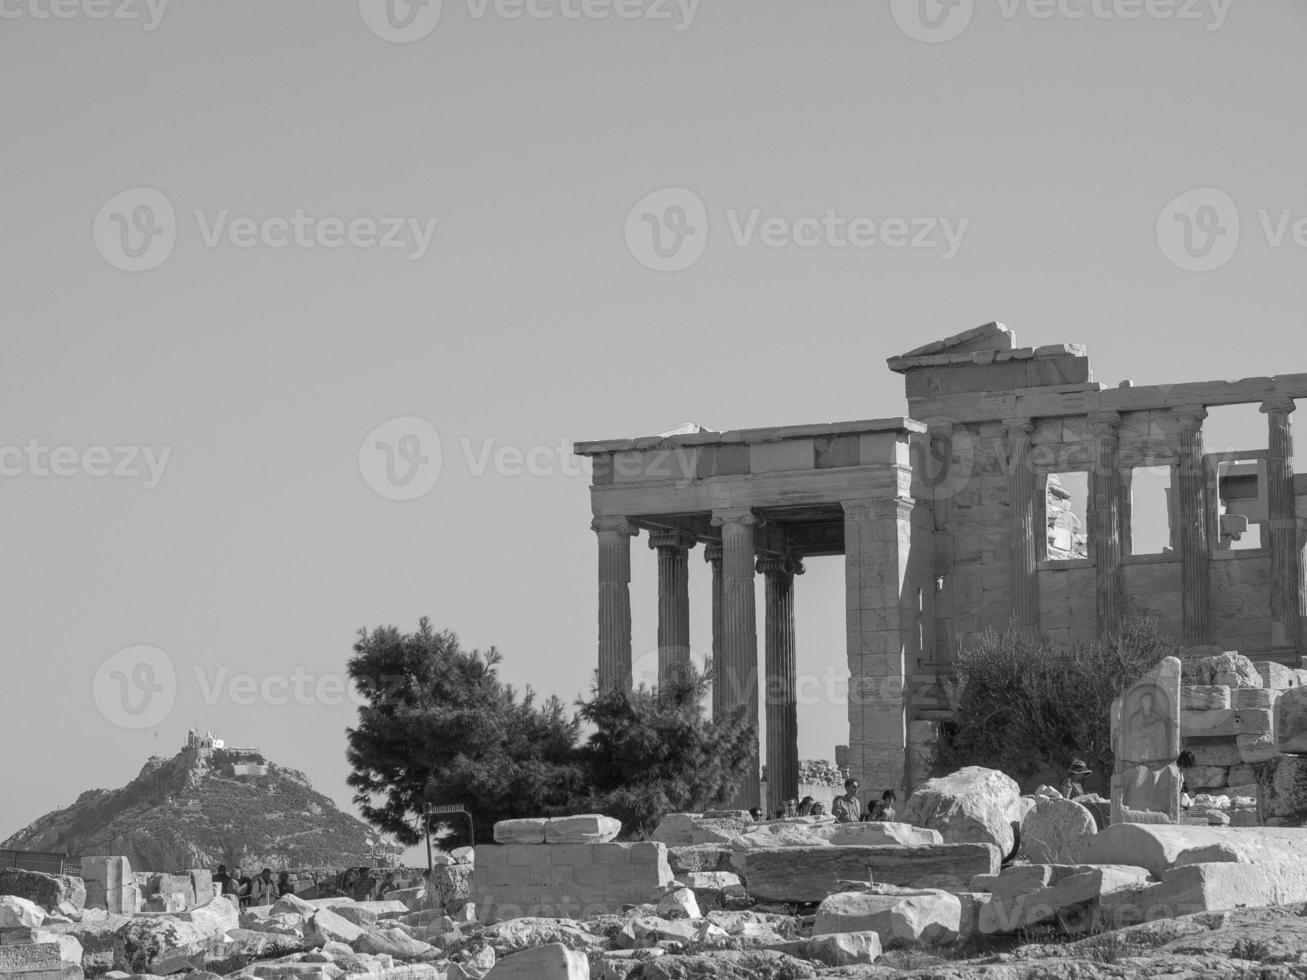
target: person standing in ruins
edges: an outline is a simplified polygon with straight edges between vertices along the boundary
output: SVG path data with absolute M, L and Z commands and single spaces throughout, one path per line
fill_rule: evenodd
M 1086 795 L 1082 781 L 1084 777 L 1092 773 L 1083 760 L 1078 758 L 1072 760 L 1065 777 L 1059 786 L 1059 790 L 1064 798 L 1073 800 L 1080 796 Z
M 861 805 L 857 795 L 859 785 L 856 780 L 850 778 L 844 782 L 845 794 L 834 799 L 832 803 L 832 813 L 839 823 L 859 822 L 861 817 Z

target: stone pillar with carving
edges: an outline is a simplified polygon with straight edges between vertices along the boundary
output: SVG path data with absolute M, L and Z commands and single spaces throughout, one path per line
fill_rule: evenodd
M 721 661 L 720 663 L 722 622 L 722 577 L 723 547 L 719 544 L 707 544 L 705 548 L 704 559 L 711 567 L 711 654 L 715 678 L 712 684 L 712 717 L 718 719 L 724 717 L 724 697 L 725 687 L 720 681 Z
M 690 662 L 688 564 L 688 553 L 697 543 L 695 536 L 687 532 L 672 530 L 650 531 L 649 547 L 657 552 L 658 568 L 658 684 L 660 689 L 675 677 L 683 675 Z
M 1287 396 L 1266 399 L 1260 410 L 1267 415 L 1269 431 L 1267 466 L 1268 532 L 1271 566 L 1271 589 L 1270 600 L 1272 643 L 1275 647 L 1298 649 L 1301 643 L 1303 618 L 1307 613 L 1302 604 L 1304 590 L 1302 556 L 1299 540 L 1294 487 L 1292 417 L 1295 401 Z
M 1183 642 L 1186 647 L 1210 644 L 1209 569 L 1210 565 L 1209 536 L 1208 476 L 1202 429 L 1207 413 L 1205 408 L 1198 406 L 1174 410 L 1179 422 L 1179 454 L 1177 468 L 1175 522 L 1177 548 L 1182 562 L 1182 598 Z
M 764 622 L 765 648 L 766 761 L 768 788 L 768 807 L 773 810 L 789 799 L 797 799 L 799 784 L 797 713 L 797 669 L 793 586 L 795 576 L 804 572 L 803 561 L 787 557 L 768 556 L 758 559 L 757 570 L 765 578 L 765 599 Z
M 726 509 L 713 512 L 712 525 L 721 528 L 723 553 L 722 566 L 722 624 L 716 686 L 722 688 L 719 702 L 724 712 L 729 712 L 741 704 L 745 707 L 747 720 L 755 727 L 751 763 L 735 803 L 738 807 L 747 809 L 760 804 L 758 720 L 758 662 L 756 608 L 754 586 L 755 560 L 755 529 L 762 521 L 749 509 Z
M 1039 629 L 1039 606 L 1037 568 L 1037 534 L 1045 533 L 1045 529 L 1037 527 L 1036 478 L 1030 459 L 1032 420 L 1027 417 L 1003 420 L 1008 450 L 1011 557 L 1010 566 L 1010 590 L 1012 613 L 1018 624 L 1031 629 Z
M 1117 412 L 1093 412 L 1089 416 L 1096 444 L 1094 464 L 1090 475 L 1092 499 L 1091 554 L 1095 563 L 1098 636 L 1106 638 L 1116 635 L 1124 619 L 1124 588 L 1120 506 L 1122 495 L 1122 482 L 1118 459 L 1120 416 Z
M 601 694 L 623 687 L 630 688 L 632 681 L 632 626 L 629 582 L 631 576 L 630 539 L 638 534 L 638 529 L 629 518 L 622 516 L 601 516 L 594 519 L 592 529 L 597 533 L 599 550 L 598 575 L 598 687 Z

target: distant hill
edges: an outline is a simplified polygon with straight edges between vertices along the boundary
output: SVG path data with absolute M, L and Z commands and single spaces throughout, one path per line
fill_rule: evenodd
M 374 829 L 338 808 L 329 798 L 313 790 L 303 772 L 275 765 L 255 750 L 227 749 L 221 741 L 192 734 L 182 752 L 170 759 L 151 757 L 134 780 L 118 790 L 88 789 L 69 807 L 47 814 L 1 843 L 0 849 L 64 852 L 74 856 L 100 854 L 128 856 L 135 871 L 169 871 L 227 866 L 287 868 L 341 868 L 378 863 L 374 853 L 385 846 Z

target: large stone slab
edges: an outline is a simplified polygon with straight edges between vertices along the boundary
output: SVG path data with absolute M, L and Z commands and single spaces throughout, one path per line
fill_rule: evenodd
M 0 977 L 15 980 L 61 980 L 62 975 L 61 948 L 55 943 L 28 943 L 26 944 L 0 944 Z
M 736 855 L 737 866 L 749 894 L 760 901 L 818 903 L 835 889 L 839 881 L 871 881 L 904 886 L 932 876 L 945 875 L 966 883 L 976 874 L 995 874 L 1002 858 L 993 844 L 931 844 L 917 847 L 858 845 L 763 849 L 741 852 Z
M 1231 651 L 1218 654 L 1201 659 L 1192 664 L 1193 674 L 1200 684 L 1226 686 L 1232 688 L 1263 686 L 1263 678 L 1252 661 L 1236 652 Z
M 212 936 L 193 923 L 179 921 L 175 916 L 157 915 L 153 916 L 137 916 L 115 932 L 114 967 L 129 973 L 167 973 L 174 964 L 179 967 L 197 957 L 203 957 L 214 943 Z
M 1253 767 L 1257 781 L 1258 816 L 1264 821 L 1273 818 L 1296 820 L 1307 816 L 1307 757 L 1295 755 L 1278 755 L 1258 763 Z
M 621 822 L 614 818 L 599 814 L 587 814 L 563 817 L 551 818 L 545 826 L 545 844 L 584 844 L 607 843 L 616 838 L 621 830 Z
M 65 875 L 55 875 L 19 869 L 0 869 L 0 895 L 14 895 L 29 899 L 47 911 L 53 912 L 66 903 L 76 909 L 82 909 L 86 903 L 86 887 L 82 878 Z
M 1176 825 L 1117 824 L 1104 829 L 1094 836 L 1086 846 L 1084 861 L 1091 864 L 1133 865 L 1146 868 L 1157 878 L 1173 866 L 1215 862 L 1266 864 L 1301 861 L 1307 852 L 1307 828 L 1237 827 L 1219 827 Z
M 758 826 L 745 811 L 710 811 L 703 814 L 679 813 L 665 815 L 649 839 L 674 847 L 714 844 L 730 844 L 740 833 Z
M 494 824 L 493 831 L 494 841 L 499 844 L 544 844 L 548 818 L 525 818 L 499 821 Z
M 41 925 L 45 919 L 45 911 L 33 901 L 19 896 L 9 895 L 0 895 L 0 929 L 33 928 Z
M 830 843 L 837 846 L 860 845 L 897 845 L 912 846 L 945 843 L 939 831 L 928 828 L 915 827 L 907 823 L 879 821 L 870 821 L 834 825 L 826 836 Z
M 1276 702 L 1274 709 L 1274 738 L 1278 752 L 1294 754 L 1307 754 L 1307 687 L 1299 687 L 1283 692 Z
M 1182 780 L 1176 761 L 1180 751 L 1180 698 L 1181 662 L 1177 657 L 1166 657 L 1112 703 L 1111 727 L 1115 766 L 1112 778 L 1112 822 L 1179 822 Z
M 946 844 L 981 843 L 995 845 L 1004 857 L 1011 853 L 1015 842 L 1013 824 L 1019 817 L 1021 793 L 1016 782 L 1001 772 L 981 767 L 967 767 L 949 775 L 928 780 L 915 790 L 904 808 L 903 819 L 912 825 L 937 830 Z
M 763 848 L 830 846 L 830 842 L 825 834 L 806 824 L 777 822 L 756 825 L 734 839 L 731 846 L 735 851 Z
M 1231 705 L 1231 688 L 1224 686 L 1198 685 L 1182 685 L 1181 692 L 1182 723 L 1186 722 L 1185 713 L 1197 711 L 1229 709 Z
M 1177 917 L 1205 911 L 1218 911 L 1244 907 L 1262 907 L 1307 902 L 1307 864 L 1298 860 L 1264 864 L 1228 863 L 1197 863 L 1172 868 L 1163 873 L 1161 882 L 1132 893 L 1123 893 L 1115 904 L 1115 919 L 1122 924 Z
M 1090 811 L 1080 804 L 1066 799 L 1041 798 L 1021 823 L 1021 856 L 1034 864 L 1080 864 L 1087 842 L 1096 832 L 1096 824 Z
M 1147 880 L 1148 872 L 1141 867 L 1118 866 L 1061 866 L 1062 874 L 1054 874 L 1049 885 L 1011 896 L 992 896 L 990 901 L 981 906 L 978 923 L 981 934 L 1005 933 L 1041 923 L 1057 921 L 1070 931 L 1082 931 L 1096 924 L 1099 905 L 1122 893 L 1134 894 Z
M 564 945 L 555 943 L 517 952 L 497 961 L 485 980 L 590 980 L 589 961 L 583 952 L 570 950 Z
M 824 899 L 818 908 L 813 929 L 814 936 L 832 933 L 872 931 L 877 933 L 885 946 L 922 943 L 943 944 L 957 939 L 962 928 L 962 902 L 956 895 L 942 890 L 913 891 L 889 888 L 882 892 L 870 891 L 842 892 L 831 895 Z
M 682 847 L 668 847 L 668 859 L 671 869 L 678 874 L 689 872 L 729 872 L 734 870 L 732 862 L 732 850 L 728 845 L 716 844 L 707 844 Z
M 877 932 L 868 930 L 856 932 L 834 933 L 813 936 L 806 945 L 805 953 L 809 959 L 832 967 L 843 967 L 874 963 L 882 951 L 881 937 Z

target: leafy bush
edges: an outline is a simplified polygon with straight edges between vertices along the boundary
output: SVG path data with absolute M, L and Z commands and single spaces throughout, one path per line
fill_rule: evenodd
M 1012 624 L 1005 631 L 986 630 L 972 647 L 961 652 L 957 662 L 959 688 L 954 720 L 941 740 L 937 763 L 942 772 L 973 764 L 998 769 L 1023 782 L 1041 777 L 1051 770 L 1063 771 L 1073 758 L 1083 758 L 1099 773 L 1110 772 L 1113 760 L 1110 732 L 1110 703 L 1165 656 L 1179 655 L 1152 620 L 1132 620 L 1110 641 L 1061 646 Z

